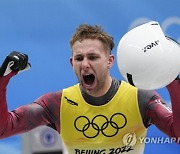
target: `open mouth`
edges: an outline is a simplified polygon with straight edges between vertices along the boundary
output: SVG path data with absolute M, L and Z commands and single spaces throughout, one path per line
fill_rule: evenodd
M 92 85 L 93 84 L 95 80 L 95 76 L 92 74 L 86 74 L 88 75 L 83 75 L 83 79 L 85 84 L 90 85 Z

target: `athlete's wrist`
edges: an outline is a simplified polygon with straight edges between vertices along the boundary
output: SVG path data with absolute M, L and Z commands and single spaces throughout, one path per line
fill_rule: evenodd
M 5 89 L 9 82 L 12 77 L 17 74 L 17 72 L 13 72 L 12 70 L 12 72 L 5 76 L 0 77 L 0 90 L 1 90 Z

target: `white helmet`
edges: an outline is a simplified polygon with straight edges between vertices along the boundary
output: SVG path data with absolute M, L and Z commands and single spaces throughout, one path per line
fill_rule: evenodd
M 118 45 L 117 52 L 117 61 L 118 67 L 122 75 L 125 79 L 127 81 L 131 84 L 141 89 L 149 90 L 162 88 L 174 80 L 180 72 L 180 45 L 176 42 L 170 38 L 165 36 L 158 22 L 152 21 L 145 24 L 143 24 L 134 28 L 125 34 L 120 41 Z

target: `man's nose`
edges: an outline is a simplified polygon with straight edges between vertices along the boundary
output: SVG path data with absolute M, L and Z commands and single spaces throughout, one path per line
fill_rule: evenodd
M 90 67 L 90 64 L 88 59 L 86 58 L 85 57 L 82 61 L 81 65 L 83 69 L 86 69 Z

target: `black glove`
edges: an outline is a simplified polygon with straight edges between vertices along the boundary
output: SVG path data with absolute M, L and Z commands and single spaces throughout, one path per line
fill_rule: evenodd
M 0 68 L 0 77 L 8 75 L 10 72 L 15 71 L 13 72 L 18 72 L 18 73 L 29 69 L 31 66 L 28 62 L 28 56 L 26 54 L 20 53 L 16 51 L 14 51 L 10 53 L 6 58 L 2 64 L 2 66 Z

